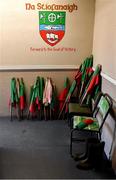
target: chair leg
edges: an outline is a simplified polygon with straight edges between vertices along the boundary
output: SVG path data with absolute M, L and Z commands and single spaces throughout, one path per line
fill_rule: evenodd
M 18 119 L 19 120 L 20 120 L 20 116 L 21 114 L 20 109 L 18 104 L 16 104 L 16 115 Z
M 74 117 L 70 118 L 70 129 L 73 129 L 73 118 Z
M 100 131 L 97 135 L 99 140 L 101 141 L 101 133 Z
M 70 155 L 73 156 L 72 151 L 72 147 L 73 135 L 73 130 L 71 131 L 70 142 Z
M 10 109 L 11 119 L 10 119 L 12 122 L 12 103 Z
M 40 120 L 42 120 L 42 109 L 40 107 Z
M 27 118 L 28 121 L 30 118 L 30 111 L 28 111 Z
M 23 110 L 20 110 L 20 119 L 23 120 Z
M 86 139 L 85 138 L 83 139 L 78 139 L 75 137 L 73 137 L 73 133 L 77 131 L 77 129 L 73 129 L 71 130 L 70 141 L 70 154 L 72 158 L 73 156 L 73 141 L 78 142 L 85 142 Z
M 47 108 L 48 107 L 44 106 L 44 117 L 46 121 L 47 119 Z
M 52 109 L 51 108 L 49 109 L 50 113 L 50 120 L 52 120 Z

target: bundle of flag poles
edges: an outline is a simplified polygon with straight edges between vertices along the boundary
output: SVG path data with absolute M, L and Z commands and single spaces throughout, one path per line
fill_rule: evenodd
M 62 117 L 64 110 L 66 114 L 68 111 L 68 105 L 73 94 L 76 88 L 76 93 L 77 99 L 75 99 L 79 102 L 82 95 L 85 87 L 87 83 L 87 82 L 91 76 L 93 72 L 92 68 L 93 64 L 93 57 L 91 54 L 91 56 L 86 58 L 82 64 L 80 66 L 75 76 L 71 86 L 70 87 L 64 102 L 61 109 L 59 111 L 58 119 L 62 118 Z
M 92 96 L 96 96 L 97 94 L 101 89 L 101 65 L 97 65 L 94 71 L 93 70 L 93 56 L 91 55 L 92 56 L 86 58 L 80 66 L 74 77 L 74 79 L 70 87 L 69 79 L 67 76 L 64 80 L 64 84 L 59 94 L 57 94 L 57 90 L 56 86 L 50 77 L 45 78 L 37 76 L 35 81 L 34 83 L 30 88 L 29 106 L 27 105 L 26 100 L 26 90 L 23 78 L 17 78 L 13 77 L 11 80 L 10 87 L 10 100 L 11 119 L 12 121 L 13 112 L 14 108 L 16 112 L 19 119 L 23 119 L 25 110 L 29 109 L 28 110 L 27 119 L 33 118 L 31 119 L 36 118 L 41 120 L 44 119 L 46 120 L 51 119 L 62 119 L 68 111 L 68 105 L 71 100 L 71 98 L 75 91 L 75 95 L 76 102 L 82 104 L 84 103 L 89 104 L 90 101 Z
M 48 77 L 44 80 L 44 78 L 42 77 L 37 77 L 35 82 L 33 86 L 31 86 L 30 95 L 30 102 L 28 116 L 28 120 L 30 117 L 35 118 L 33 117 L 38 117 L 38 119 L 46 119 L 44 120 L 50 119 L 54 119 L 55 115 L 56 108 L 57 104 L 57 100 L 56 87 L 52 81 L 52 79 Z
M 102 66 L 99 64 L 98 64 L 95 69 L 95 70 L 90 79 L 87 85 L 83 94 L 83 96 L 81 100 L 81 104 L 83 104 L 85 102 L 87 104 L 91 103 L 90 102 L 91 97 L 93 96 L 95 97 L 100 90 L 101 92 L 101 74 Z
M 63 115 L 63 112 L 67 113 L 68 111 L 68 105 L 70 101 L 71 103 L 71 98 L 74 93 L 74 92 L 76 88 L 76 93 L 77 97 L 75 98 L 77 103 L 91 105 L 92 102 L 91 101 L 92 97 L 96 97 L 99 91 L 101 91 L 101 71 L 102 67 L 99 63 L 96 67 L 94 71 L 93 70 L 92 65 L 93 67 L 93 57 L 91 54 L 91 56 L 86 58 L 82 64 L 80 66 L 76 74 L 73 82 L 72 83 L 71 87 L 69 89 L 68 93 L 64 102 L 61 109 L 58 110 L 60 110 L 59 112 L 58 119 L 61 119 Z
M 18 118 L 19 119 L 23 119 L 23 112 L 26 106 L 26 100 L 25 85 L 22 77 L 21 79 L 17 78 L 17 80 L 14 76 L 11 80 L 10 87 L 10 101 L 9 106 L 10 104 L 11 119 L 12 121 L 13 113 L 13 109 L 17 110 L 16 111 L 16 114 Z
M 42 107 L 43 102 L 42 104 L 43 100 L 43 96 L 44 84 L 44 79 L 43 77 L 39 77 L 39 75 L 36 79 L 35 83 L 33 83 L 35 84 L 31 86 L 30 91 L 30 102 L 29 107 L 28 118 L 29 118 L 31 114 L 32 117 L 36 116 L 40 118 L 42 117 L 42 111 L 43 105 Z

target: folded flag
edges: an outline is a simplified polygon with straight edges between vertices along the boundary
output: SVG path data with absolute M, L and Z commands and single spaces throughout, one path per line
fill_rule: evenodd
M 42 77 L 40 77 L 39 82 L 39 99 L 42 103 L 43 100 L 43 96 L 44 88 L 44 78 Z
M 99 63 L 96 67 L 96 68 L 93 74 L 92 73 L 92 78 L 91 76 L 90 80 L 87 85 L 85 89 L 85 92 L 83 97 L 81 101 L 81 103 L 82 105 L 85 100 L 86 104 L 87 104 L 91 103 L 90 102 L 91 97 L 96 94 L 97 94 L 101 87 L 101 71 L 102 67 Z
M 38 82 L 36 81 L 35 84 L 31 86 L 31 88 L 30 88 L 30 105 L 29 105 L 29 110 L 31 113 L 34 113 L 35 112 L 35 91 L 36 91 L 36 83 Z M 36 79 L 37 80 L 37 79 Z
M 59 110 L 61 110 L 63 106 L 65 100 L 67 96 L 69 88 L 69 79 L 66 77 L 64 84 L 64 88 L 60 93 L 58 98 L 59 100 Z
M 47 77 L 46 79 L 45 86 L 43 94 L 43 103 L 46 107 L 47 106 L 50 104 L 51 104 L 52 98 L 52 93 L 53 89 L 52 86 L 51 79 Z
M 22 77 L 19 85 L 19 104 L 20 110 L 24 110 L 26 103 L 26 99 L 25 86 L 23 79 Z
M 87 90 L 87 93 L 91 93 L 93 91 L 94 87 L 98 85 L 100 81 L 100 75 L 99 77 L 101 70 L 101 65 L 98 65 L 95 70 L 95 72 L 94 72 L 90 83 Z
M 10 106 L 11 104 L 15 107 L 18 102 L 19 102 L 18 93 L 17 87 L 16 84 L 16 79 L 14 78 L 11 79 L 10 88 Z
M 51 104 L 50 105 L 51 109 L 55 112 L 57 111 L 57 93 L 56 86 L 52 83 L 53 88 L 52 97 Z
M 85 119 L 81 121 L 81 123 L 80 121 L 78 125 L 76 125 L 76 128 L 81 129 L 82 129 L 91 124 L 94 122 L 92 119 Z
M 82 65 L 81 70 L 82 75 L 81 80 L 80 95 L 79 93 L 80 98 L 79 96 L 80 99 L 82 95 L 85 87 L 91 76 L 93 72 L 92 65 L 93 67 L 93 57 L 91 54 L 91 56 L 86 58 Z

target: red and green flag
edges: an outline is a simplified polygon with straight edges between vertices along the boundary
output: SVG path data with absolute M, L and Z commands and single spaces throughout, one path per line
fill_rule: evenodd
M 32 113 L 34 113 L 37 106 L 38 110 L 40 110 L 43 97 L 44 82 L 44 79 L 38 76 L 36 79 L 36 80 L 33 86 L 31 86 L 30 93 L 30 102 L 29 111 Z
M 84 88 L 86 85 L 93 72 L 92 65 L 93 67 L 93 57 L 91 54 L 91 56 L 86 58 L 82 65 L 81 69 L 82 75 L 81 82 L 81 86 L 80 90 L 79 97 L 81 97 L 83 92 Z
M 24 110 L 26 103 L 26 99 L 25 86 L 23 79 L 22 77 L 19 85 L 19 104 L 20 110 Z
M 42 104 L 43 101 L 43 97 L 44 87 L 44 78 L 42 77 L 40 77 L 39 82 L 39 98 Z
M 66 77 L 64 84 L 64 88 L 60 93 L 58 98 L 59 100 L 59 110 L 61 110 L 63 106 L 64 102 L 66 99 L 69 89 L 69 79 Z
M 66 113 L 68 110 L 68 104 L 66 103 L 69 103 L 71 96 L 73 93 L 76 87 L 77 82 L 75 79 L 72 83 L 72 84 L 67 95 L 62 107 L 59 112 L 58 118 L 59 120 L 61 116 L 64 110 L 65 110 Z
M 35 94 L 36 88 L 37 78 L 36 81 L 34 84 L 34 85 L 31 86 L 30 93 L 30 102 L 29 111 L 32 113 L 36 112 L 35 111 Z
M 39 111 L 41 106 L 40 103 L 40 77 L 37 77 L 36 79 L 36 83 L 34 91 L 35 105 L 35 107 L 36 105 Z
M 86 73 L 86 69 L 93 66 L 93 57 L 91 54 L 91 56 L 86 58 L 80 66 L 75 76 L 75 79 L 77 79 L 79 73 L 81 72 L 83 74 L 82 78 L 84 81 Z
M 52 94 L 52 98 L 50 106 L 53 111 L 56 112 L 57 108 L 56 110 L 57 106 L 57 92 L 56 87 L 53 83 L 52 86 L 53 87 Z
M 87 118 L 88 119 L 84 119 L 79 122 L 76 126 L 76 128 L 80 129 L 84 129 L 84 128 L 93 123 L 94 123 L 94 120 Z
M 33 113 L 35 112 L 35 107 L 34 98 L 34 94 L 32 94 L 30 103 L 29 110 L 32 114 Z
M 97 65 L 97 66 L 94 72 L 90 83 L 87 89 L 87 93 L 92 93 L 93 90 L 95 86 L 99 85 L 100 81 L 101 65 Z
M 80 83 L 80 78 L 81 80 L 80 76 L 81 78 L 81 74 L 82 73 L 78 74 L 78 78 L 75 80 L 73 82 L 70 88 L 65 101 L 64 105 L 65 109 L 65 113 L 69 112 L 68 111 L 68 106 L 72 95 L 78 83 Z
M 18 96 L 18 92 L 16 84 L 16 79 L 14 77 L 11 79 L 10 88 L 10 105 L 13 105 L 15 108 L 16 104 L 18 104 L 19 100 Z
M 43 103 L 46 107 L 47 106 L 51 104 L 52 96 L 52 91 L 53 91 L 51 78 L 47 77 L 46 79 L 45 86 L 43 94 Z
M 89 97 L 88 99 L 90 99 L 90 97 L 93 93 L 94 95 L 94 92 L 97 90 L 95 89 L 100 89 L 98 87 L 100 86 L 101 88 L 101 77 L 100 72 L 101 74 L 101 67 L 102 69 L 101 65 L 97 65 L 97 66 L 89 82 L 86 87 L 84 96 L 83 96 L 81 104 L 82 103 L 83 103 L 86 98 Z M 87 100 L 88 102 L 90 101 L 88 100 Z

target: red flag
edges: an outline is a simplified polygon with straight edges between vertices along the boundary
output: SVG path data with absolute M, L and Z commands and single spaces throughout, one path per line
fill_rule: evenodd
M 25 90 L 25 86 L 23 80 L 23 78 L 21 78 L 21 81 L 19 83 L 19 102 L 20 110 L 24 110 L 26 102 Z M 18 81 L 19 81 L 19 80 L 18 79 Z
M 35 107 L 34 103 L 31 103 L 29 107 L 29 111 L 32 113 L 36 112 L 35 111 Z
M 93 77 L 87 90 L 87 94 L 88 92 L 90 94 L 95 86 L 99 84 L 99 75 L 95 75 L 97 76 Z
M 64 89 L 60 92 L 59 96 L 58 100 L 59 98 L 59 110 L 61 110 L 63 106 L 65 100 L 67 96 L 69 88 L 69 81 L 67 77 L 65 80 L 64 87 Z
M 86 98 L 90 96 L 88 95 L 92 95 L 97 88 L 99 85 L 100 87 L 101 80 L 100 79 L 101 67 L 102 69 L 101 65 L 97 65 L 97 66 L 93 74 L 89 83 L 85 89 L 85 93 L 81 101 L 81 105 L 83 103 L 85 99 L 88 99 Z
M 87 94 L 90 94 L 93 90 L 100 82 L 100 77 L 101 69 L 101 65 L 98 65 L 95 70 L 93 74 L 92 78 L 89 85 L 87 89 Z

